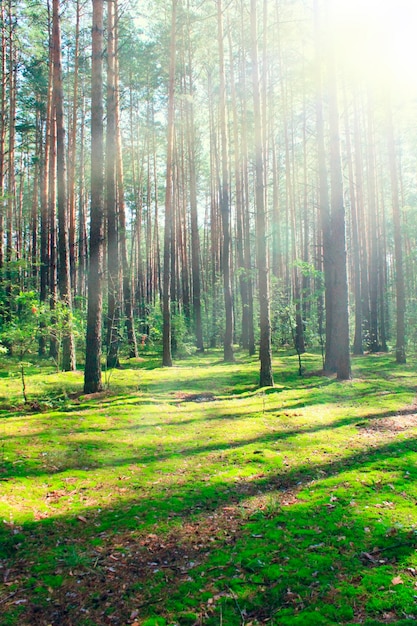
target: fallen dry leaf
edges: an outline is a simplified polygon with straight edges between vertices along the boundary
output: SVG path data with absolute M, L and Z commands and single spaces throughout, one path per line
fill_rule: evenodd
M 391 582 L 394 585 L 398 585 L 403 584 L 403 581 L 401 577 L 399 576 L 397 576 L 393 578 Z

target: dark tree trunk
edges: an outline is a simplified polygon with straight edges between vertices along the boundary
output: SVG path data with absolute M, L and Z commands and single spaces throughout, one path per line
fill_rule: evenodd
M 59 0 L 53 0 L 53 33 L 52 37 L 53 45 L 53 101 L 56 117 L 57 172 L 57 198 L 58 220 L 58 251 L 59 255 L 58 282 L 60 299 L 65 308 L 62 321 L 62 370 L 67 371 L 75 370 L 75 347 L 72 329 L 72 304 L 69 251 L 68 228 L 67 183 L 67 175 L 65 145 L 64 111 L 63 102 L 62 76 L 61 55 L 61 42 L 59 8 Z
M 115 81 L 115 40 L 114 36 L 115 22 L 115 5 L 114 0 L 107 3 L 107 90 L 106 113 L 107 118 L 106 135 L 106 157 L 105 162 L 106 196 L 107 240 L 107 291 L 108 295 L 107 314 L 107 368 L 119 367 L 119 335 L 120 313 L 120 274 L 118 232 L 118 223 L 116 199 L 116 104 Z
M 103 12 L 104 0 L 93 0 L 92 49 L 91 132 L 92 141 L 91 152 L 91 207 L 89 253 L 87 328 L 86 339 L 86 356 L 84 382 L 84 393 L 95 393 L 102 389 L 101 363 L 101 327 L 102 305 L 103 229 L 103 193 L 104 183 L 103 160 L 104 153 L 103 146 L 103 70 L 102 66 L 103 46 Z

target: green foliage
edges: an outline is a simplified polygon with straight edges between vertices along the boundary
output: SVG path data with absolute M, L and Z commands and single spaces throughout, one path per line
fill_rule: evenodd
M 14 300 L 14 304 L 15 312 L 10 316 L 10 320 L 3 323 L 0 338 L 1 343 L 9 349 L 22 360 L 28 354 L 33 350 L 42 333 L 45 333 L 48 325 L 48 312 L 45 306 L 39 305 L 35 292 L 20 292 Z

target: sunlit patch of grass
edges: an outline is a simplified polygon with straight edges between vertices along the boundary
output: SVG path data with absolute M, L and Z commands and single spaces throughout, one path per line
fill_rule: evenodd
M 415 383 L 414 364 L 398 367 L 389 356 L 368 356 L 354 360 L 354 379 L 344 383 L 314 374 L 321 366 L 319 355 L 305 355 L 306 376 L 298 377 L 296 357 L 281 354 L 275 361 L 275 389 L 257 390 L 258 360 L 238 353 L 236 364 L 224 365 L 217 351 L 177 363 L 173 368 L 156 368 L 156 359 L 128 363 L 108 376 L 109 390 L 97 396 L 82 395 L 82 374 L 58 374 L 50 369 L 35 369 L 28 375 L 28 389 L 45 400 L 40 410 L 26 413 L 21 406 L 0 420 L 0 516 L 1 520 L 0 579 L 5 578 L 0 597 L 7 625 L 25 624 L 44 616 L 47 623 L 101 624 L 111 613 L 123 624 L 188 624 L 199 620 L 206 625 L 240 625 L 243 617 L 254 624 L 322 624 L 371 622 L 391 613 L 398 621 L 414 612 L 414 588 L 417 577 L 415 503 L 417 499 L 417 425 L 412 420 Z M 0 397 L 10 391 L 10 406 L 18 402 L 18 384 L 0 376 Z M 400 410 L 404 415 L 404 429 L 395 430 L 388 420 Z

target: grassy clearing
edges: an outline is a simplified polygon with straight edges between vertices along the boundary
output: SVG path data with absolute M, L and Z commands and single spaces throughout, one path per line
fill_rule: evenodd
M 19 377 L 5 367 L 0 372 L 0 623 L 4 625 L 142 625 L 292 625 L 411 623 L 417 619 L 417 417 L 415 413 L 416 362 L 398 367 L 391 356 L 368 356 L 354 361 L 354 380 L 345 383 L 313 374 L 321 366 L 317 355 L 305 355 L 306 376 L 298 378 L 296 357 L 281 354 L 274 362 L 276 388 L 256 391 L 258 361 L 239 354 L 235 365 L 223 365 L 220 353 L 214 352 L 180 362 L 170 369 L 156 367 L 157 359 L 150 356 L 111 373 L 108 393 L 81 397 L 82 374 L 55 374 L 52 369 L 31 367 L 27 373 L 27 392 L 36 402 L 29 413 L 21 404 Z

